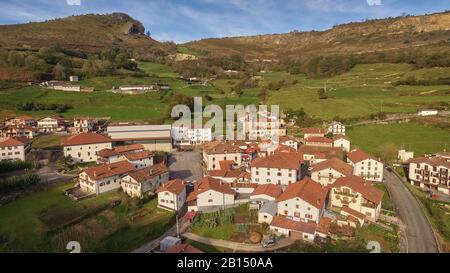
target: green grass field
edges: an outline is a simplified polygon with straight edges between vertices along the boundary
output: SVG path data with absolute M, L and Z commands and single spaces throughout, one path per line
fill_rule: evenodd
M 61 144 L 61 141 L 63 137 L 59 135 L 55 135 L 51 134 L 52 135 L 41 135 L 33 139 L 32 146 L 33 149 L 59 149 Z
M 412 123 L 381 125 L 368 125 L 356 126 L 349 129 L 347 134 L 351 139 L 351 144 L 359 147 L 368 152 L 374 154 L 378 152 L 381 145 L 388 143 L 392 143 L 401 148 L 411 149 L 415 154 L 417 156 L 427 153 L 433 153 L 443 151 L 445 147 L 450 145 L 450 129 L 444 129 L 428 126 L 413 122 Z
M 173 214 L 157 209 L 155 199 L 138 209 L 133 209 L 127 204 L 123 204 L 115 208 L 109 208 L 108 206 L 112 200 L 120 199 L 118 192 L 112 192 L 78 202 L 74 202 L 63 194 L 64 190 L 70 188 L 73 184 L 67 184 L 53 187 L 20 199 L 7 205 L 0 207 L 0 252 L 65 252 L 66 243 L 73 240 L 81 242 L 83 252 L 119 252 L 132 250 L 160 235 L 173 221 Z M 138 212 L 148 212 L 135 221 L 130 220 L 130 216 Z M 71 223 L 75 218 L 80 220 Z

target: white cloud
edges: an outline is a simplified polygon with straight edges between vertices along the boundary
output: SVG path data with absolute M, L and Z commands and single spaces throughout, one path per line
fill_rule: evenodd
M 371 6 L 378 6 L 382 5 L 382 1 L 380 0 L 366 0 L 368 5 Z
M 66 0 L 67 4 L 71 6 L 76 6 L 74 5 L 79 6 L 81 5 L 81 0 Z

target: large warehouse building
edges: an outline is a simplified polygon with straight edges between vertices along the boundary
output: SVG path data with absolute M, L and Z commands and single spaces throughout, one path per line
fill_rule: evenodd
M 147 149 L 151 151 L 161 151 L 168 152 L 172 151 L 171 125 L 147 125 L 125 124 L 114 125 L 108 126 L 107 131 L 108 135 L 111 139 L 115 145 L 141 144 Z

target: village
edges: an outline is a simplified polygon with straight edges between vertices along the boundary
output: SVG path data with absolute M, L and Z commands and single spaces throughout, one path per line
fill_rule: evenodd
M 344 124 L 334 121 L 323 127 L 311 128 L 301 128 L 302 138 L 287 136 L 287 122 L 269 112 L 258 112 L 258 119 L 245 118 L 240 120 L 248 140 L 225 141 L 222 136 L 214 136 L 211 127 L 190 127 L 166 125 L 150 125 L 124 122 L 113 124 L 105 118 L 78 117 L 70 121 L 61 116 L 51 116 L 37 120 L 28 116 L 18 116 L 7 120 L 0 134 L 0 161 L 28 161 L 33 140 L 40 135 L 59 134 L 63 136 L 60 146 L 65 161 L 78 167 L 71 188 L 62 193 L 75 202 L 89 198 L 95 198 L 111 191 L 121 191 L 131 198 L 156 198 L 158 209 L 174 212 L 177 217 L 174 233 L 152 242 L 150 247 L 144 247 L 145 252 L 155 251 L 170 252 L 201 252 L 193 246 L 182 242 L 180 234 L 191 240 L 207 237 L 202 230 L 218 230 L 231 224 L 242 232 L 243 236 L 233 236 L 232 241 L 247 244 L 250 250 L 273 251 L 298 240 L 313 244 L 343 238 L 351 239 L 355 237 L 359 229 L 371 224 L 388 229 L 394 218 L 391 212 L 382 207 L 388 193 L 381 189 L 386 181 L 384 174 L 393 170 L 379 159 L 352 145 Z M 408 170 L 408 180 L 411 185 L 446 196 L 450 196 L 450 155 L 445 152 L 417 157 L 402 149 L 399 153 L 399 163 Z M 173 173 L 167 156 L 174 153 L 189 156 L 177 165 L 188 161 L 199 170 L 184 170 L 180 173 Z

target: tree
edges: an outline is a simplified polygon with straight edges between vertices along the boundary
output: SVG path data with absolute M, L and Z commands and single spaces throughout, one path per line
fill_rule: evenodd
M 66 73 L 66 69 L 62 64 L 58 63 L 53 69 L 52 71 L 53 77 L 57 80 L 62 80 L 66 79 L 68 75 Z
M 398 147 L 396 144 L 392 143 L 384 143 L 378 148 L 377 155 L 382 161 L 387 162 L 391 162 L 397 158 L 398 148 Z
M 318 90 L 318 94 L 320 99 L 328 99 L 328 97 L 324 88 L 322 88 Z
M 150 31 L 147 30 L 146 34 L 149 38 L 151 35 Z

